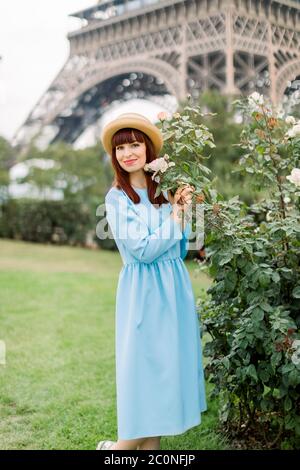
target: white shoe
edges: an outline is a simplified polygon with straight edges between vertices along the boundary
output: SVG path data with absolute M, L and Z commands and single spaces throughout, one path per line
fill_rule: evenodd
M 103 441 L 100 441 L 97 446 L 96 449 L 97 450 L 109 450 L 116 442 L 114 441 L 107 440 Z

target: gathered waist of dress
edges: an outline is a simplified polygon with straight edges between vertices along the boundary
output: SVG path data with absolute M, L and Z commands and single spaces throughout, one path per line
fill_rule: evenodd
M 163 258 L 159 258 L 149 263 L 140 261 L 125 262 L 123 266 L 124 267 L 128 265 L 142 264 L 149 265 L 150 265 L 166 261 L 180 260 L 183 259 L 179 256 L 175 257 Z

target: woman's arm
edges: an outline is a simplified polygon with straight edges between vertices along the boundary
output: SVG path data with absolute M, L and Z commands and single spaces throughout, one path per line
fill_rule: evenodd
M 183 237 L 180 241 L 180 255 L 182 259 L 185 259 L 187 255 L 188 251 L 189 243 L 189 239 L 192 228 L 192 226 L 191 222 L 186 222 L 184 231 L 181 233 L 183 233 Z
M 134 209 L 127 199 L 125 195 L 117 190 L 113 190 L 108 193 L 105 198 L 106 210 L 106 217 L 115 239 L 121 240 L 128 250 L 137 260 L 147 263 L 151 263 L 175 244 L 178 240 L 182 240 L 183 236 L 180 226 L 180 221 L 174 213 L 170 214 L 151 234 L 147 225 Z
M 192 226 L 191 222 L 187 221 L 185 215 L 184 217 L 182 213 L 179 213 L 177 217 L 179 218 L 178 224 L 179 222 L 181 227 L 183 237 L 180 242 L 180 255 L 182 259 L 185 259 L 187 255 L 188 251 L 189 243 L 189 238 L 192 230 Z M 169 189 L 167 192 L 167 196 L 170 203 L 175 207 L 174 204 L 174 197 Z

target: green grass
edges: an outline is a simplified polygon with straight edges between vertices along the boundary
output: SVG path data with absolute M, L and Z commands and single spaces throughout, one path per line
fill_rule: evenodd
M 0 338 L 6 343 L 6 365 L 0 367 L 0 449 L 93 449 L 100 439 L 117 439 L 116 397 L 115 393 L 114 320 L 115 295 L 119 272 L 123 264 L 118 253 L 114 252 L 28 243 L 0 239 Z M 162 437 L 161 449 L 224 449 L 228 447 L 223 437 L 215 432 L 217 420 L 217 402 L 208 401 L 208 411 L 202 415 L 202 424 L 178 436 Z M 195 295 L 209 285 L 209 279 L 195 275 L 193 262 L 187 261 Z

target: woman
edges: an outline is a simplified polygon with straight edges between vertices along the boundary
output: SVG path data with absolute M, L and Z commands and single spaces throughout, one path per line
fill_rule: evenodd
M 160 130 L 141 114 L 126 113 L 109 123 L 103 130 L 101 138 L 105 150 L 111 155 L 115 178 L 114 184 L 105 197 L 106 217 L 123 261 L 123 267 L 120 273 L 116 297 L 116 369 L 118 441 L 101 441 L 96 449 L 127 450 L 160 449 L 160 436 L 180 434 L 201 422 L 201 412 L 206 409 L 206 404 L 199 327 L 191 281 L 183 260 L 187 253 L 187 239 L 191 230 L 191 223 L 182 223 L 181 212 L 186 213 L 191 201 L 191 194 L 194 188 L 188 185 L 179 187 L 174 196 L 165 192 L 154 199 L 157 183 L 153 181 L 150 174 L 144 171 L 144 165 L 152 161 L 158 156 L 163 144 L 163 140 Z

